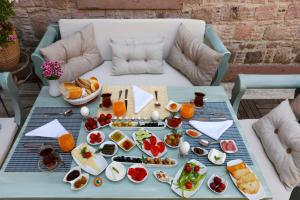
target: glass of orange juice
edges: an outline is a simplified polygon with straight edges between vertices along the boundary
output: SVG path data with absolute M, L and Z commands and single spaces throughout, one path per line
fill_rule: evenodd
M 113 112 L 115 116 L 120 117 L 126 114 L 127 110 L 126 112 L 126 108 L 125 101 L 121 100 L 116 100 L 118 101 L 113 102 Z
M 194 103 L 190 102 L 184 102 L 186 103 L 182 103 L 181 110 L 181 116 L 186 119 L 189 119 L 193 117 L 195 112 L 195 107 Z
M 65 152 L 69 152 L 73 150 L 75 146 L 75 141 L 73 135 L 69 132 L 65 132 L 67 133 L 61 134 L 58 138 L 58 143 L 61 150 Z

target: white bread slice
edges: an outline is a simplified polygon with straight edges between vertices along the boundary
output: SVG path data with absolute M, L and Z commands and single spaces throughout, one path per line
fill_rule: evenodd
M 60 90 L 63 96 L 68 99 L 76 99 L 81 98 L 81 97 L 83 93 L 83 89 L 80 87 L 79 87 L 72 83 L 62 83 L 60 86 Z

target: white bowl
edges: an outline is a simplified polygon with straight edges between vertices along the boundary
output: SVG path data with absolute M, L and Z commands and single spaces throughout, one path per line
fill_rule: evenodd
M 111 181 L 115 181 L 114 182 L 122 180 L 126 175 L 126 167 L 122 164 L 118 162 L 114 161 L 106 168 L 106 169 L 105 173 L 107 178 Z M 119 171 L 119 174 L 117 175 L 114 173 L 118 173 L 113 171 L 112 167 L 113 167 Z
M 79 177 L 81 174 L 81 168 L 78 166 L 74 166 L 76 167 L 71 168 L 66 174 L 64 177 L 63 181 L 67 183 L 70 183 L 78 178 L 78 177 L 71 181 L 67 181 L 67 176 L 68 176 L 70 172 L 77 170 L 79 171 Z
M 201 136 L 202 135 L 199 131 L 192 129 L 187 129 L 185 132 L 187 136 L 191 137 L 192 138 L 197 138 Z M 192 136 L 188 134 L 188 131 L 193 131 L 197 133 L 199 135 L 197 136 Z
M 220 165 L 224 163 L 226 159 L 226 153 L 224 153 L 216 149 L 211 149 L 208 154 L 208 159 L 213 163 L 216 165 Z M 220 157 L 220 159 L 219 160 L 215 160 L 215 156 Z
M 169 134 L 168 134 L 164 136 L 164 142 L 168 147 L 172 148 L 176 149 L 174 148 L 179 148 L 180 145 L 182 141 L 182 136 L 180 137 L 180 141 L 178 145 L 176 146 L 172 146 L 166 143 L 166 141 L 167 135 L 171 135 Z
M 210 178 L 208 180 L 207 184 L 210 190 L 217 194 L 222 194 L 227 190 L 228 186 L 228 184 L 225 178 L 223 178 L 215 174 L 212 174 Z M 217 192 L 213 190 L 210 186 L 210 183 L 212 183 L 214 178 L 214 177 L 218 177 L 221 178 L 222 181 L 221 182 L 225 184 L 226 187 L 225 188 L 222 192 Z
M 183 120 L 177 127 L 173 127 L 169 125 L 167 119 L 165 121 L 167 127 L 171 129 L 178 129 L 182 126 L 183 122 Z
M 107 157 L 111 157 L 115 155 L 117 153 L 118 149 L 118 145 L 115 143 L 111 141 L 105 141 L 107 142 L 103 142 L 100 146 L 99 148 L 102 149 L 103 148 L 105 144 L 113 144 L 115 147 L 114 153 L 111 155 L 103 154 L 101 151 L 100 153 L 102 156 Z
M 174 101 L 170 100 L 166 106 L 165 108 L 169 111 L 174 113 L 179 112 L 180 108 L 181 108 L 181 104 L 178 103 Z M 171 104 L 175 103 L 177 105 L 177 109 L 171 109 L 170 106 Z
M 141 183 L 145 181 L 148 177 L 149 173 L 147 169 L 148 168 L 143 167 L 145 166 L 141 164 L 135 164 L 131 166 L 130 166 L 127 171 L 127 176 L 129 180 L 135 183 Z M 137 167 L 142 168 L 144 168 L 146 170 L 147 174 L 144 178 L 143 180 L 139 181 L 137 181 L 133 180 L 129 174 L 129 169 L 132 168 L 139 168 Z
M 100 129 L 101 127 L 99 123 L 96 118 L 93 119 L 95 119 L 97 124 L 97 128 L 90 130 L 87 129 L 85 125 L 86 124 L 86 120 L 84 123 L 84 129 L 86 132 L 90 132 L 95 131 Z
M 71 185 L 71 189 L 75 191 L 83 189 L 88 183 L 89 181 L 89 174 L 85 173 L 82 174 L 76 179 L 72 181 Z M 76 187 L 74 186 L 76 181 L 80 179 L 82 179 L 80 178 L 84 176 L 87 180 L 86 182 L 82 187 L 78 188 L 74 188 Z
M 68 99 L 64 97 L 63 98 L 64 100 L 72 105 L 81 105 L 85 104 L 98 97 L 100 93 L 102 86 L 100 83 L 100 87 L 97 89 L 99 90 L 97 90 L 91 94 L 85 97 L 76 99 Z
M 87 137 L 87 143 L 90 145 L 94 145 L 92 146 L 97 145 L 98 145 L 102 143 L 105 139 L 105 137 L 104 133 L 98 130 L 97 131 L 93 131 L 88 134 Z M 100 143 L 91 143 L 90 140 L 90 135 L 93 134 L 94 134 L 97 133 L 95 134 L 100 133 L 102 139 Z

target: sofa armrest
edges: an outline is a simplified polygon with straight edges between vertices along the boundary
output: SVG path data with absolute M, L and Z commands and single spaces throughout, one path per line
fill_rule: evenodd
M 15 117 L 15 121 L 18 126 L 20 126 L 23 124 L 24 120 L 24 115 L 22 105 L 20 101 L 18 89 L 14 81 L 10 72 L 3 72 L 1 73 L 0 74 L 0 85 L 3 89 L 6 94 L 8 94 L 9 97 L 12 103 L 14 110 Z
M 60 38 L 59 29 L 58 25 L 52 24 L 53 25 L 49 25 L 46 32 L 41 40 L 38 45 L 34 52 L 32 53 L 31 58 L 33 62 L 35 73 L 43 83 L 45 85 L 49 84 L 48 83 L 48 82 L 42 75 L 41 65 L 44 61 L 44 57 L 42 55 L 40 51 L 40 49 L 46 47 L 50 45 L 56 41 Z
M 220 63 L 220 65 L 214 78 L 211 84 L 212 85 L 220 85 L 221 82 L 224 76 L 228 70 L 229 66 L 229 59 L 231 54 L 227 48 L 225 46 L 221 40 L 213 30 L 211 26 L 210 25 L 206 25 L 205 34 L 205 39 L 211 46 L 214 50 L 218 52 L 223 54 L 223 57 Z
M 235 81 L 234 88 L 233 86 L 232 92 L 231 103 L 235 112 L 236 113 L 237 113 L 240 102 L 242 98 L 242 97 L 247 89 L 291 89 L 300 88 L 300 74 L 296 75 L 267 75 L 247 74 L 239 74 Z

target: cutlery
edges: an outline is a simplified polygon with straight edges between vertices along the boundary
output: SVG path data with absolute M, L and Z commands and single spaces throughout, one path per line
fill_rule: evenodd
M 215 113 L 211 112 L 211 113 L 200 112 L 201 115 L 206 115 L 219 116 L 223 116 L 226 114 L 219 112 L 221 113 Z
M 128 89 L 126 89 L 125 92 L 125 105 L 127 111 L 128 100 L 127 98 L 128 96 Z
M 121 91 L 120 89 L 119 94 L 118 100 L 120 100 L 120 99 L 122 95 L 122 89 Z
M 191 120 L 202 121 L 214 121 L 216 120 L 223 121 L 228 119 L 224 117 L 219 117 L 221 118 L 199 118 L 193 119 Z
M 212 144 L 218 144 L 221 142 L 219 141 L 208 141 L 204 139 L 200 139 L 199 142 L 200 144 L 206 147 L 207 147 Z
M 158 91 L 155 90 L 155 94 L 156 100 L 155 105 L 156 107 L 160 107 L 161 105 L 158 101 Z
M 65 111 L 60 113 L 44 113 L 45 116 L 54 115 L 59 115 L 70 116 L 73 112 L 73 110 L 71 109 L 69 109 Z

